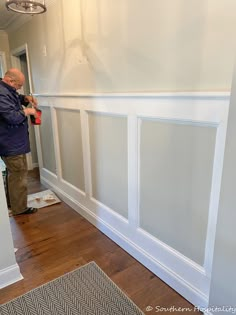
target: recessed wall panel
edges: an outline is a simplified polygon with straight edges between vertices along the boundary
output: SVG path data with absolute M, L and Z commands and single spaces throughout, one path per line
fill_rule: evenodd
M 201 265 L 204 263 L 204 256 L 207 228 L 214 153 L 216 132 L 216 128 L 197 124 L 186 124 L 154 120 L 143 119 L 141 122 L 140 139 L 140 227 L 173 248 Z
M 80 112 L 72 110 L 65 110 L 57 109 L 58 128 L 59 138 L 60 151 L 62 174 L 62 178 L 76 187 L 83 191 L 85 190 L 84 178 L 83 155 L 82 140 L 81 131 Z
M 90 140 L 91 162 L 92 184 L 92 197 L 104 204 L 119 214 L 128 219 L 128 197 L 127 190 L 128 192 L 127 143 L 127 120 L 125 117 L 117 116 L 104 115 L 96 113 L 89 113 L 89 126 Z
M 32 161 L 33 164 L 37 164 L 38 162 L 38 158 L 36 145 L 35 136 L 35 131 L 34 126 L 30 124 L 30 121 L 29 124 L 29 131 L 30 147 L 31 151 Z
M 43 107 L 42 110 L 42 123 L 40 127 L 40 135 L 42 150 L 43 167 L 56 174 L 56 169 L 55 154 L 53 136 L 52 122 L 50 108 L 48 107 Z

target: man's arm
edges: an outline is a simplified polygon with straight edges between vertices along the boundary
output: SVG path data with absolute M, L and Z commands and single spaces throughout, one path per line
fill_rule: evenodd
M 38 104 L 37 99 L 31 95 L 25 95 L 19 94 L 20 101 L 22 105 L 27 106 L 30 104 L 35 108 L 37 108 Z

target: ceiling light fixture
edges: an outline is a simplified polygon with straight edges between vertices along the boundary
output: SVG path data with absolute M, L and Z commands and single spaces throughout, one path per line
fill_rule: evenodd
M 6 6 L 8 10 L 11 10 L 18 13 L 29 14 L 33 15 L 36 14 L 40 14 L 46 12 L 47 8 L 46 10 L 45 1 L 43 0 L 36 0 L 38 1 L 30 0 L 7 0 L 6 2 Z

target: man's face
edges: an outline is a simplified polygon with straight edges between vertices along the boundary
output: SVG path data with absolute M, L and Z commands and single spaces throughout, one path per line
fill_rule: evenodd
M 12 79 L 10 81 L 10 85 L 13 87 L 17 90 L 21 89 L 22 85 L 23 87 L 24 81 L 23 79 L 19 80 L 21 79 L 18 80 Z

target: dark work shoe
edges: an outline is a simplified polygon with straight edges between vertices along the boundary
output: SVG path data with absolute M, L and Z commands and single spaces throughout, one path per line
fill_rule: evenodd
M 24 212 L 23 212 L 18 215 L 25 214 L 32 214 L 37 212 L 39 210 L 37 208 L 29 207 L 27 208 L 26 208 Z

